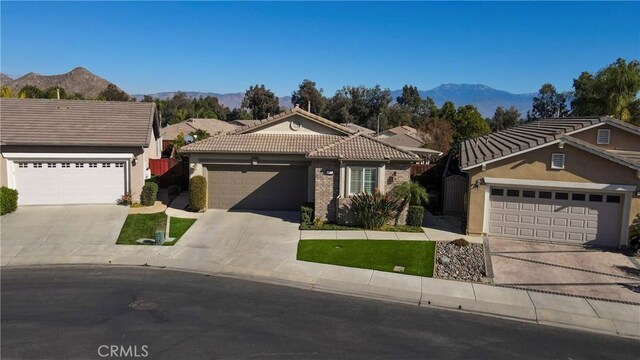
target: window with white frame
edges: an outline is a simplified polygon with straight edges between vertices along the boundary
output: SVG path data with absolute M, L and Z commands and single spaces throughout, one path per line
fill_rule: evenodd
M 378 169 L 374 167 L 348 167 L 349 177 L 348 187 L 347 191 L 348 195 L 353 195 L 358 194 L 363 192 L 372 193 L 377 187 Z
M 19 168 L 26 168 L 28 167 L 28 163 L 27 163 L 22 162 L 18 163 Z
M 116 162 L 115 167 L 119 168 L 123 168 L 124 167 L 124 163 L 120 162 L 118 163 L 117 164 Z
M 95 168 L 97 167 L 97 163 L 89 163 L 89 167 L 91 168 Z
M 109 163 L 102 163 L 102 167 L 105 168 L 111 167 L 110 166 L 111 164 Z
M 597 144 L 609 144 L 610 142 L 610 129 L 599 129 L 597 133 Z
M 64 168 L 70 168 L 70 163 L 61 163 L 61 167 Z
M 33 164 L 34 168 L 42 168 L 42 163 L 35 163 Z
M 551 157 L 551 169 L 564 169 L 565 165 L 565 154 L 561 153 L 553 153 Z
M 47 164 L 48 168 L 54 168 L 56 167 L 56 163 L 49 163 Z

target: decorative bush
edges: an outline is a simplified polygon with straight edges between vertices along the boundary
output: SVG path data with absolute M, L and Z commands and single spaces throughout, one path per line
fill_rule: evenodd
M 314 226 L 319 227 L 323 226 L 325 223 L 325 222 L 322 218 L 318 217 L 316 218 L 315 218 L 313 222 Z
M 400 200 L 396 197 L 389 194 L 385 195 L 376 190 L 371 193 L 362 193 L 352 197 L 352 201 L 351 208 L 357 223 L 367 229 L 376 230 L 380 229 L 390 220 L 396 216 L 400 208 Z
M 452 244 L 461 247 L 468 246 L 470 243 L 466 240 L 462 238 L 458 239 L 457 239 L 450 242 Z
M 199 211 L 203 210 L 206 206 L 207 188 L 207 182 L 204 176 L 197 175 L 191 178 L 189 182 L 189 205 L 192 210 Z
M 132 204 L 132 198 L 130 193 L 124 193 L 117 202 L 118 205 L 122 205 L 127 206 Z
M 4 186 L 0 187 L 0 215 L 2 215 L 13 212 L 17 209 L 18 191 Z
M 301 220 L 302 224 L 311 224 L 313 217 L 314 207 L 314 203 L 306 202 L 301 205 L 300 211 L 301 209 Z
M 402 199 L 404 204 L 419 206 L 429 202 L 429 195 L 427 191 L 423 186 L 416 182 L 410 181 L 412 182 L 403 182 L 396 186 L 392 190 L 392 194 L 400 199 Z
M 157 198 L 158 188 L 158 184 L 154 182 L 146 182 L 142 190 L 140 201 L 142 205 L 146 206 L 150 206 L 154 205 Z
M 407 213 L 406 224 L 412 226 L 422 226 L 423 222 L 424 214 L 424 208 L 421 206 L 411 205 L 413 206 L 410 206 Z
M 637 214 L 629 228 L 629 245 L 632 249 L 637 251 L 640 247 L 640 213 L 638 214 Z

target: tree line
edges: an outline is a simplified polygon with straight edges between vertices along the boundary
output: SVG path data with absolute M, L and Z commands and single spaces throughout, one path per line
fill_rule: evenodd
M 129 95 L 123 91 L 118 89 L 115 85 L 109 84 L 106 88 L 99 93 L 95 98 L 85 98 L 85 96 L 79 93 L 75 93 L 71 94 L 66 92 L 65 88 L 58 86 L 53 86 L 46 89 L 39 89 L 38 87 L 31 85 L 26 85 L 16 92 L 14 92 L 9 86 L 2 86 L 0 93 L 0 97 L 34 98 L 41 99 L 53 99 L 82 100 L 122 101 L 132 101 Z
M 545 118 L 560 118 L 570 116 L 598 116 L 609 115 L 640 126 L 640 101 L 637 96 L 640 89 L 640 64 L 637 60 L 629 61 L 620 59 L 595 73 L 583 72 L 573 82 L 573 92 L 558 92 L 552 83 L 544 83 L 532 101 L 532 107 L 523 118 L 516 108 L 497 107 L 492 118 L 484 118 L 474 105 L 457 106 L 449 100 L 438 107 L 430 97 L 422 99 L 416 86 L 405 85 L 400 96 L 393 101 L 390 90 L 377 85 L 372 87 L 360 86 L 345 86 L 335 92 L 333 96 L 327 97 L 314 81 L 305 79 L 292 94 L 292 104 L 338 123 L 351 123 L 381 131 L 401 125 L 407 125 L 418 129 L 427 146 L 445 152 L 466 140 L 519 125 L 524 122 Z M 218 102 L 218 98 L 210 96 L 190 99 L 185 93 L 179 92 L 169 99 L 157 99 L 147 95 L 141 101 L 156 103 L 164 125 L 177 123 L 190 118 L 209 118 L 230 121 L 240 119 L 263 119 L 281 111 L 277 96 L 261 83 L 246 89 L 240 108 L 232 110 Z M 32 86 L 26 86 L 17 93 L 18 97 L 56 98 L 58 88 L 40 90 Z M 131 101 L 130 97 L 112 84 L 96 98 L 101 100 L 118 101 Z M 80 94 L 67 94 L 61 89 L 61 98 L 83 98 Z M 2 87 L 2 96 L 13 96 L 8 88 Z

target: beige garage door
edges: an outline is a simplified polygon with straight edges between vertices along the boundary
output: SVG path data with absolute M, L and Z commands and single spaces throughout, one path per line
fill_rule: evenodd
M 307 166 L 246 166 L 218 165 L 208 167 L 208 181 L 209 195 L 208 204 L 209 208 L 240 210 L 299 210 L 301 203 L 306 201 L 307 185 Z
M 491 187 L 489 218 L 489 235 L 541 240 L 556 241 L 605 246 L 618 246 L 620 238 L 620 230 L 622 218 L 622 207 L 623 199 L 622 195 L 597 193 L 534 189 L 520 189 L 496 187 Z

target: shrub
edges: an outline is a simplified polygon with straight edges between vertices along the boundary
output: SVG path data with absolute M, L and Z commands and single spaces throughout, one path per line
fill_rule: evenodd
M 637 250 L 640 249 L 640 213 L 638 214 L 637 214 L 629 228 L 629 245 L 633 250 Z
M 13 212 L 17 209 L 18 191 L 4 186 L 0 187 L 0 215 L 2 215 Z
M 150 206 L 154 205 L 157 198 L 158 189 L 158 185 L 154 182 L 147 182 L 143 187 L 140 200 L 141 204 L 145 206 Z
M 466 240 L 462 238 L 458 239 L 457 239 L 450 242 L 452 244 L 461 247 L 468 246 L 470 243 Z
M 167 189 L 168 195 L 174 197 L 172 196 L 177 196 L 179 195 L 181 191 L 181 187 L 178 185 L 170 185 Z
M 325 223 L 323 219 L 319 217 L 316 217 L 313 222 L 314 226 L 319 227 L 323 226 Z
M 131 205 L 132 203 L 132 198 L 130 193 L 124 193 L 117 202 L 118 205 L 125 205 L 123 206 Z
M 300 211 L 301 209 L 301 220 L 302 224 L 311 224 L 313 218 L 314 204 L 315 203 L 306 202 L 301 205 Z
M 390 220 L 396 216 L 400 208 L 400 200 L 389 194 L 385 195 L 376 190 L 372 193 L 362 193 L 352 197 L 352 201 L 351 208 L 357 223 L 367 229 L 376 230 L 380 229 Z
M 406 224 L 412 226 L 422 226 L 423 222 L 424 214 L 424 208 L 421 206 L 411 205 L 413 206 L 410 206 L 407 213 Z
M 429 195 L 427 191 L 423 186 L 416 182 L 410 181 L 412 182 L 404 182 L 396 186 L 392 190 L 392 194 L 402 200 L 404 204 L 419 206 L 429 202 Z
M 205 209 L 206 205 L 207 189 L 207 182 L 205 177 L 199 175 L 191 178 L 189 182 L 189 204 L 190 208 L 196 211 L 200 211 Z

